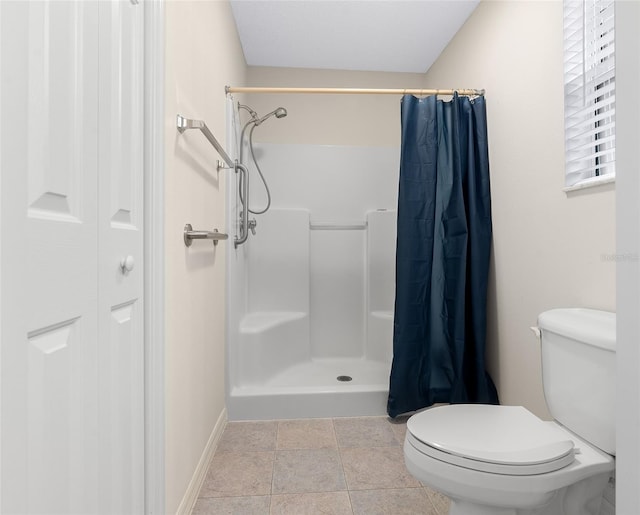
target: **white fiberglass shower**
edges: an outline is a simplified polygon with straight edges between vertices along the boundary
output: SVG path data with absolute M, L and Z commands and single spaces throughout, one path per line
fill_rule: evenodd
M 255 235 L 250 233 L 244 245 L 227 245 L 227 406 L 230 420 L 369 415 L 385 414 L 392 353 L 397 191 L 399 160 L 399 147 L 377 147 L 254 143 L 255 154 L 271 190 L 271 207 L 265 214 L 255 215 Z M 227 180 L 229 235 L 238 234 L 242 207 L 238 196 L 239 180 Z M 249 200 L 251 206 L 264 207 L 266 200 L 264 189 L 245 150 L 243 162 L 251 169 Z M 230 98 L 228 106 L 229 142 L 239 135 L 237 104 Z M 270 130 L 266 125 L 257 130 Z

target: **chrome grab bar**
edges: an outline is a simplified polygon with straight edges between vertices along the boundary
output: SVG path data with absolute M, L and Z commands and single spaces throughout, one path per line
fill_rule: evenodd
M 184 228 L 183 238 L 186 246 L 188 247 L 192 245 L 193 240 L 198 239 L 208 239 L 213 240 L 213 244 L 216 246 L 219 240 L 224 240 L 228 239 L 228 235 L 224 233 L 220 233 L 216 228 L 214 231 L 197 231 L 193 230 L 191 224 L 186 224 Z
M 248 237 L 249 225 L 248 214 L 248 171 L 245 166 L 236 162 L 235 165 L 236 173 L 240 170 L 242 174 L 241 182 L 243 191 L 243 197 L 245 200 L 242 204 L 242 213 L 240 223 L 240 235 L 234 239 L 234 245 L 236 248 L 247 241 Z
M 176 120 L 176 125 L 178 130 L 181 134 L 190 129 L 199 129 L 223 159 L 228 168 L 232 168 L 237 173 L 242 172 L 243 196 L 248 200 L 248 171 L 245 166 L 231 159 L 209 129 L 204 121 L 186 118 L 178 114 Z M 240 235 L 234 238 L 234 244 L 236 248 L 248 239 L 248 232 L 250 225 L 248 218 L 248 202 L 244 202 L 243 206 L 240 224 Z M 185 234 L 184 238 L 186 246 L 191 246 L 191 239 L 213 239 L 215 245 L 219 239 L 228 239 L 225 233 L 224 238 L 220 237 L 197 236 L 187 239 L 187 230 L 185 226 Z M 193 231 L 189 230 L 192 233 L 205 233 L 202 231 Z M 215 233 L 206 233 L 223 235 L 215 230 Z
M 181 133 L 189 129 L 199 129 L 213 146 L 226 163 L 228 167 L 233 168 L 235 167 L 234 163 L 211 132 L 204 121 L 200 120 L 188 119 L 178 114 L 177 117 L 177 130 Z

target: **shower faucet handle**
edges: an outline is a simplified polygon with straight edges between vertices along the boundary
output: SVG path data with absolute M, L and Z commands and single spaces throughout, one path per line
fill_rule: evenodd
M 252 234 L 253 235 L 255 236 L 256 232 L 256 228 L 257 222 L 255 218 L 254 218 L 248 221 L 248 227 Z

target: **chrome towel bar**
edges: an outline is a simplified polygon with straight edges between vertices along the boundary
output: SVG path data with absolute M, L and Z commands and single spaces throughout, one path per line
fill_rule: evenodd
M 187 247 L 191 246 L 194 239 L 206 239 L 213 240 L 213 244 L 216 246 L 219 240 L 224 240 L 228 239 L 228 235 L 224 233 L 220 233 L 216 228 L 214 231 L 197 231 L 193 230 L 191 224 L 186 224 L 184 228 L 183 238 L 184 242 Z

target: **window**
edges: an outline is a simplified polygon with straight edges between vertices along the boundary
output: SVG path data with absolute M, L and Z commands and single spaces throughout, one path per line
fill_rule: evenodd
M 615 178 L 615 82 L 614 31 L 614 0 L 564 0 L 564 93 L 565 115 L 565 174 L 567 187 L 576 187 Z

